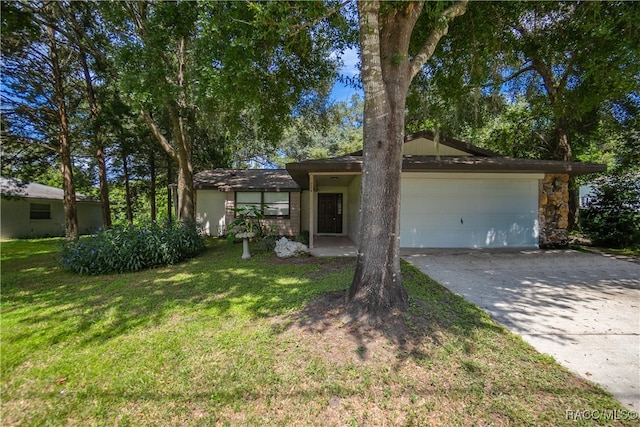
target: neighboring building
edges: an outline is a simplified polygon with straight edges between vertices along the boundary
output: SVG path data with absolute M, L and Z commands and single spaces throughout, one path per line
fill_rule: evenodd
M 29 238 L 65 236 L 65 221 L 63 203 L 63 190 L 36 183 L 23 184 L 14 179 L 0 178 L 1 199 L 0 234 L 1 238 Z M 94 232 L 102 226 L 102 211 L 100 202 L 77 192 L 76 196 L 78 213 L 78 229 L 80 234 L 89 234 Z
M 533 247 L 565 244 L 567 240 L 568 212 L 568 182 L 570 176 L 604 171 L 607 166 L 572 162 L 520 159 L 506 157 L 455 139 L 443 137 L 436 143 L 432 132 L 424 131 L 406 137 L 401 186 L 401 247 L 461 247 L 465 248 L 502 247 Z M 272 199 L 284 207 L 285 193 L 289 199 L 287 215 L 275 216 L 272 220 L 278 222 L 280 234 L 296 236 L 302 230 L 309 230 L 311 247 L 316 235 L 343 235 L 358 243 L 362 152 L 346 156 L 287 164 L 287 170 L 218 170 L 202 172 L 195 177 L 198 217 L 210 234 L 222 234 L 233 215 L 231 208 L 242 203 L 262 203 L 268 206 Z
M 579 207 L 584 209 L 588 207 L 589 203 L 592 201 L 595 196 L 594 190 L 592 185 L 580 185 L 579 190 Z

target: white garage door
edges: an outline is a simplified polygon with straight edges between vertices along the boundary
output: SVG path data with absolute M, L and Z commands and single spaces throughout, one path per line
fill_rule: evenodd
M 450 247 L 471 248 L 494 247 L 536 247 L 538 243 L 538 182 L 539 176 L 502 174 L 488 175 L 479 174 L 467 175 L 460 174 L 447 176 L 442 174 L 435 175 L 404 173 L 402 180 L 401 234 L 400 247 Z

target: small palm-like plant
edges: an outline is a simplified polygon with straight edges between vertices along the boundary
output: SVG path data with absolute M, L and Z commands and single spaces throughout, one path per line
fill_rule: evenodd
M 236 214 L 235 220 L 226 229 L 238 239 L 253 238 L 259 235 L 262 229 L 261 222 L 265 217 L 258 206 L 251 205 L 243 206 L 233 209 Z
M 243 252 L 242 259 L 245 260 L 252 258 L 249 249 L 249 239 L 252 239 L 256 237 L 260 234 L 262 229 L 260 221 L 264 219 L 264 215 L 260 209 L 257 206 L 250 205 L 233 209 L 236 213 L 236 219 L 229 225 L 228 230 L 233 234 L 235 238 L 242 239 L 243 243 Z

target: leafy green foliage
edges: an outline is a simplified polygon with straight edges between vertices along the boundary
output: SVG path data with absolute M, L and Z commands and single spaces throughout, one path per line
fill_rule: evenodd
M 640 245 L 640 171 L 636 171 L 602 178 L 594 184 L 595 195 L 588 205 L 588 209 L 584 213 L 582 226 L 584 231 L 590 236 L 594 244 L 604 246 L 616 248 L 631 247 L 635 245 Z
M 61 254 L 63 267 L 81 274 L 89 274 L 96 275 L 116 272 L 120 273 L 176 263 L 196 255 L 204 249 L 204 243 L 194 223 L 185 222 L 175 223 L 166 222 L 160 225 L 155 223 L 144 226 L 115 227 L 100 232 L 94 236 L 64 244 Z
M 233 234 L 235 238 L 253 238 L 262 234 L 262 221 L 265 217 L 259 207 L 254 205 L 248 205 L 232 209 L 236 214 L 235 220 L 229 225 L 227 230 Z
M 276 153 L 272 158 L 272 162 L 281 167 L 290 162 L 332 157 L 345 155 L 362 149 L 362 117 L 364 106 L 364 100 L 358 95 L 353 95 L 349 102 L 340 102 L 330 105 L 323 104 L 314 108 L 307 108 L 301 109 L 299 116 L 294 118 L 284 133 Z
M 446 134 L 467 139 L 504 154 L 533 158 L 559 158 L 557 125 L 561 118 L 568 126 L 568 139 L 575 159 L 600 141 L 590 136 L 593 126 L 608 116 L 619 122 L 626 114 L 638 114 L 633 111 L 617 112 L 637 100 L 638 48 L 638 8 L 627 2 L 470 2 L 467 13 L 452 22 L 449 33 L 423 71 L 412 84 L 408 101 L 407 127 L 410 133 L 426 127 L 438 127 Z M 427 27 L 418 22 L 417 31 L 427 31 Z

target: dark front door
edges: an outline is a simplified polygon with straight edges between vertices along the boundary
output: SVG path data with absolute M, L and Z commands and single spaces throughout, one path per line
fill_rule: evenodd
M 342 214 L 343 210 L 342 203 L 342 194 L 338 193 L 318 193 L 318 225 L 317 233 L 331 233 L 342 234 Z

